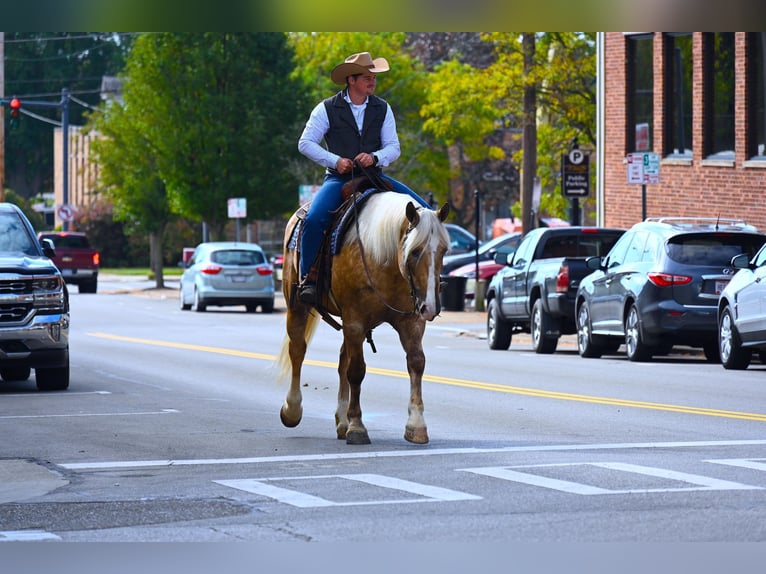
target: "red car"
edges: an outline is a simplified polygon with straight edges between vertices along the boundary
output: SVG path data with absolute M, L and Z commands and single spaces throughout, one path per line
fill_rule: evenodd
M 465 300 L 473 300 L 474 296 L 475 279 L 476 275 L 476 262 L 464 265 L 455 269 L 448 274 L 450 276 L 461 276 L 467 278 L 465 296 Z M 479 279 L 485 281 L 484 285 L 485 289 L 494 275 L 505 266 L 492 260 L 484 260 L 479 262 Z

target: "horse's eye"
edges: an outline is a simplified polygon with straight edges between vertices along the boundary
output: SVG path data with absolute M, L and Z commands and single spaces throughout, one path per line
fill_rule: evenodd
M 410 256 L 416 259 L 418 259 L 420 258 L 422 254 L 422 250 L 420 249 L 413 249 L 410 254 Z

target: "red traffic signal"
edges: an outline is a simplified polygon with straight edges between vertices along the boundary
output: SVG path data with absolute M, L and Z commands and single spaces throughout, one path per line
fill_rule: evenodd
M 18 112 L 19 109 L 20 111 L 21 105 L 21 101 L 17 98 L 13 98 L 12 100 L 11 98 L 9 105 L 12 111 L 14 111 Z

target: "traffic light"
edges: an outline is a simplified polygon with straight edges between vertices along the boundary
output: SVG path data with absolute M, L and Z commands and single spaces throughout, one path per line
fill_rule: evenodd
M 21 101 L 17 98 L 13 97 L 9 102 L 10 112 L 10 127 L 14 128 L 18 127 L 20 114 L 21 106 Z

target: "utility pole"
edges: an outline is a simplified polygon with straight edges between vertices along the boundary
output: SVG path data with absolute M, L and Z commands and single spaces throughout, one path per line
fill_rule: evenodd
M 5 106 L 0 106 L 0 202 L 5 202 L 5 146 Z M 0 32 L 0 100 L 4 99 L 4 32 Z

